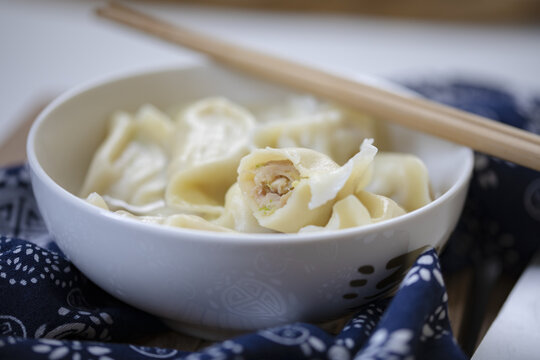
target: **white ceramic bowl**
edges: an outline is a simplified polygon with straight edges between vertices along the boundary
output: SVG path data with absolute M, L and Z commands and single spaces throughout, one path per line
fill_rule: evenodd
M 89 204 L 76 196 L 94 152 L 104 137 L 107 119 L 112 112 L 119 109 L 133 111 L 146 102 L 161 108 L 214 95 L 224 95 L 241 104 L 276 103 L 292 94 L 286 90 L 210 64 L 192 67 L 165 69 L 110 78 L 69 91 L 50 104 L 37 119 L 30 132 L 27 150 L 34 192 L 46 224 L 61 249 L 84 274 L 102 288 L 123 301 L 162 318 L 174 329 L 209 338 L 219 338 L 235 333 L 297 321 L 321 322 L 339 317 L 365 302 L 390 293 L 419 253 L 429 246 L 441 249 L 455 225 L 462 209 L 472 168 L 473 158 L 470 149 L 396 126 L 387 126 L 388 140 L 395 150 L 417 154 L 425 161 L 430 174 L 433 190 L 441 195 L 429 205 L 400 217 L 377 224 L 335 232 L 303 234 L 235 234 L 206 232 L 146 224 L 111 213 Z

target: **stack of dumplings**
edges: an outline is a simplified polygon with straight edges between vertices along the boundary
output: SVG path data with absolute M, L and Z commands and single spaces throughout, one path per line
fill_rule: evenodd
M 367 225 L 396 217 L 419 208 L 432 201 L 427 168 L 420 159 L 410 154 L 378 152 L 374 145 L 375 129 L 373 120 L 362 114 L 308 97 L 296 97 L 283 104 L 250 110 L 225 98 L 218 97 L 203 99 L 183 107 L 174 114 L 168 114 L 150 105 L 144 105 L 135 114 L 119 111 L 112 115 L 106 137 L 94 155 L 79 195 L 95 206 L 144 222 L 207 231 L 257 233 L 300 233 L 330 231 Z

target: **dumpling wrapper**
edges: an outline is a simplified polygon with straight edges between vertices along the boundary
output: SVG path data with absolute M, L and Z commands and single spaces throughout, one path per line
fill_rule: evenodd
M 237 231 L 247 233 L 266 233 L 273 232 L 272 230 L 262 227 L 254 216 L 252 211 L 246 203 L 239 187 L 238 183 L 234 183 L 228 191 L 225 198 L 225 209 L 223 214 L 217 219 L 212 221 L 215 224 Z
M 188 211 L 207 214 L 211 217 L 220 216 L 223 212 L 224 198 L 227 191 L 236 180 L 236 170 L 241 157 L 249 152 L 249 135 L 254 125 L 254 118 L 247 110 L 223 98 L 210 98 L 198 102 L 188 107 L 179 120 L 180 132 L 176 142 L 177 146 L 174 150 L 172 163 L 169 168 L 170 179 L 166 191 L 166 202 L 184 211 Z
M 408 212 L 415 210 L 431 202 L 428 171 L 424 163 L 417 157 L 411 154 L 393 153 L 385 153 L 383 152 L 378 154 L 373 162 L 372 179 L 365 189 L 366 191 L 385 196 L 391 198 Z
M 373 137 L 375 132 L 373 120 L 365 115 L 351 110 L 325 103 L 321 103 L 310 97 L 302 97 L 277 110 L 269 113 L 263 114 L 267 121 L 259 126 L 254 130 L 253 141 L 255 147 L 260 148 L 269 147 L 276 148 L 303 147 L 312 149 L 325 154 L 341 165 L 351 158 L 358 150 L 362 139 Z
M 350 195 L 336 202 L 333 207 L 330 219 L 325 226 L 319 226 L 309 225 L 299 230 L 300 233 L 319 231 L 329 231 L 356 227 L 376 223 L 402 215 L 406 213 L 399 205 L 389 198 L 364 191 L 361 191 L 353 195 Z
M 124 210 L 112 211 L 118 215 L 140 221 L 144 223 L 148 223 L 164 225 L 188 229 L 203 230 L 215 232 L 234 232 L 231 229 L 208 221 L 200 216 L 189 214 L 176 214 L 167 216 L 151 215 L 136 215 Z M 98 193 L 91 193 L 86 199 L 87 202 L 105 210 L 111 211 L 105 200 Z
M 211 231 L 214 232 L 235 232 L 230 229 L 211 222 L 201 217 L 196 215 L 184 214 L 178 214 L 167 217 L 163 223 L 165 225 L 183 228 L 190 229 Z
M 354 192 L 377 152 L 372 139 L 366 139 L 362 144 L 360 151 L 344 165 L 340 166 L 327 156 L 314 150 L 302 148 L 270 149 L 258 149 L 243 158 L 238 168 L 238 183 L 246 202 L 261 226 L 277 231 L 291 233 L 297 232 L 301 228 L 307 225 L 313 225 L 322 226 L 326 224 L 330 216 L 333 204 L 338 200 Z
M 95 192 L 92 193 L 87 196 L 86 200 L 87 202 L 102 209 L 110 211 L 110 209 L 108 205 L 105 201 L 102 196 Z
M 105 140 L 96 152 L 90 166 L 81 191 L 81 197 L 86 197 L 94 191 L 136 205 L 142 205 L 162 199 L 166 184 L 166 172 L 168 161 L 168 151 L 167 147 L 174 133 L 174 124 L 167 116 L 151 105 L 146 105 L 141 107 L 134 117 L 124 112 L 118 112 L 113 115 L 108 134 Z
M 379 195 L 375 194 L 365 191 L 359 191 L 355 193 L 355 197 L 365 206 L 369 213 L 371 219 L 371 223 L 376 223 L 397 217 L 406 214 L 406 211 L 401 206 L 391 199 L 384 196 Z

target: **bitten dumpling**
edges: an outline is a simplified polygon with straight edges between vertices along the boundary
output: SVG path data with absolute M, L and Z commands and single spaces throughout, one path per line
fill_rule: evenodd
M 377 150 L 370 139 L 364 141 L 359 152 L 344 165 L 340 166 L 327 156 L 314 150 L 302 148 L 271 149 L 273 148 L 258 149 L 243 158 L 238 169 L 238 183 L 246 202 L 261 226 L 277 231 L 291 233 L 309 224 L 318 226 L 322 226 L 326 224 L 331 214 L 333 204 L 338 200 L 354 192 L 376 154 Z
M 413 211 L 433 201 L 430 194 L 428 170 L 425 165 L 418 157 L 409 154 L 395 153 L 379 153 L 373 163 L 372 180 L 365 189 L 370 192 L 388 197 L 392 199 L 407 211 Z
M 209 98 L 198 102 L 188 107 L 179 120 L 180 131 L 179 136 L 176 140 L 177 145 L 173 152 L 173 160 L 169 168 L 170 180 L 167 186 L 166 195 L 167 203 L 184 211 L 206 214 L 211 218 L 222 214 L 225 195 L 230 186 L 236 181 L 236 170 L 241 157 L 249 152 L 249 135 L 254 125 L 254 120 L 251 114 L 243 108 L 223 98 Z

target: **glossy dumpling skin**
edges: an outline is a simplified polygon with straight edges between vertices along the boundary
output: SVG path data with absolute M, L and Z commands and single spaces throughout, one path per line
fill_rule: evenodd
M 286 107 L 281 105 L 280 109 L 268 110 L 261 115 L 263 123 L 255 129 L 253 137 L 254 146 L 260 148 L 270 147 L 275 148 L 302 147 L 309 148 L 326 154 L 339 164 L 343 164 L 356 153 L 363 139 L 374 137 L 375 130 L 373 120 L 365 115 L 342 107 L 337 107 L 327 103 L 321 103 L 310 97 L 300 97 L 289 101 Z
M 376 223 L 393 218 L 406 214 L 405 210 L 393 200 L 384 196 L 361 190 L 355 193 L 355 198 L 363 204 L 368 211 L 371 223 Z
M 105 140 L 96 152 L 90 166 L 81 191 L 81 197 L 87 197 L 90 193 L 95 192 L 108 195 L 113 198 L 137 205 L 141 205 L 160 200 L 163 198 L 166 182 L 169 157 L 168 152 L 168 147 L 174 132 L 174 125 L 170 118 L 151 105 L 144 105 L 133 117 L 126 112 L 118 112 L 113 115 L 109 130 Z
M 173 159 L 169 169 L 169 181 L 166 191 L 166 199 L 167 203 L 182 210 L 205 214 L 211 217 L 221 215 L 223 211 L 224 200 L 226 192 L 236 180 L 236 170 L 241 157 L 249 152 L 249 135 L 254 125 L 254 118 L 247 110 L 223 98 L 209 98 L 195 103 L 187 108 L 182 114 L 178 120 L 179 129 L 173 152 Z
M 375 155 L 377 150 L 372 144 L 372 140 L 365 140 L 360 151 L 344 165 L 340 166 L 327 156 L 314 150 L 302 148 L 267 149 L 256 149 L 242 159 L 238 168 L 238 183 L 244 199 L 261 226 L 280 232 L 292 233 L 307 225 L 323 226 L 328 220 L 331 214 L 333 204 L 338 200 L 354 192 L 360 183 Z
M 399 205 L 392 200 L 383 196 L 374 194 L 364 191 L 360 191 L 338 201 L 333 205 L 332 214 L 328 222 L 325 226 L 317 226 L 309 225 L 299 230 L 300 233 L 319 231 L 326 231 L 344 229 L 376 223 L 402 215 L 406 213 Z
M 239 232 L 250 233 L 270 233 L 275 231 L 262 227 L 254 216 L 252 211 L 247 204 L 243 196 L 238 183 L 234 183 L 228 191 L 225 198 L 225 205 L 223 214 L 212 222 L 217 225 L 232 229 Z
M 393 153 L 388 153 L 380 152 L 373 162 L 372 177 L 371 181 L 365 189 L 370 192 L 391 198 L 408 212 L 415 210 L 431 202 L 432 198 L 430 194 L 429 179 L 428 171 L 424 163 L 417 157 L 411 154 Z

